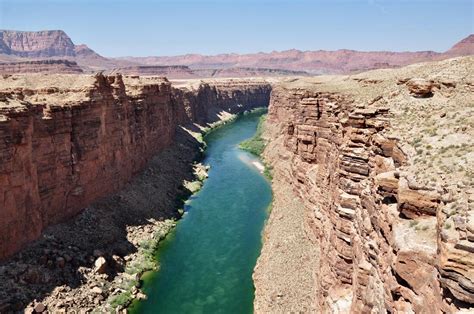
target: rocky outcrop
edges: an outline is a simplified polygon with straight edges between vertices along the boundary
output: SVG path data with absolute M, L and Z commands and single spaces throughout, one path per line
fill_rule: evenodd
M 309 306 L 319 312 L 409 312 L 424 313 L 451 312 L 474 306 L 472 295 L 474 285 L 472 243 L 472 205 L 466 206 L 474 191 L 467 172 L 424 165 L 430 161 L 445 158 L 442 137 L 432 134 L 415 138 L 425 127 L 436 128 L 438 132 L 466 139 L 466 147 L 474 146 L 472 122 L 464 121 L 462 128 L 456 128 L 447 122 L 428 119 L 433 113 L 442 110 L 463 113 L 468 103 L 473 101 L 470 70 L 474 66 L 472 57 L 390 71 L 370 72 L 353 77 L 333 77 L 295 80 L 280 84 L 273 88 L 266 127 L 269 141 L 264 157 L 274 168 L 273 185 L 281 189 L 288 187 L 304 203 L 303 222 L 295 225 L 294 229 L 303 228 L 309 241 L 313 242 L 317 256 L 307 265 L 314 268 L 312 290 L 301 291 L 303 278 L 291 278 L 275 294 L 279 296 L 307 296 L 298 304 L 281 305 L 270 292 L 268 274 L 276 271 L 275 261 L 269 262 L 265 253 L 258 261 L 254 276 L 256 291 L 255 308 L 257 312 L 304 312 Z M 266 230 L 263 252 L 278 248 L 278 236 L 294 223 L 288 210 L 293 210 L 290 205 L 273 209 Z M 429 83 L 429 88 L 396 85 L 401 75 L 413 78 L 421 77 Z M 472 165 L 474 160 L 466 149 L 458 152 L 450 162 Z M 283 254 L 280 261 L 288 269 L 307 262 Z M 455 90 L 442 84 L 432 89 L 433 81 L 445 81 L 448 77 L 454 81 Z M 429 99 L 413 97 L 413 89 L 433 93 Z M 424 119 L 415 123 L 405 113 L 412 109 L 415 116 Z M 301 247 L 308 246 L 308 241 L 301 240 L 292 244 Z M 283 202 L 276 192 L 274 207 Z M 455 203 L 461 204 L 454 213 L 450 209 Z M 420 147 L 427 147 L 429 154 L 420 153 Z
M 96 76 L 59 75 L 45 76 L 9 76 L 2 79 L 0 95 L 0 211 L 0 219 L 4 224 L 0 236 L 0 259 L 10 255 L 38 237 L 45 227 L 68 219 L 96 200 L 118 190 L 145 166 L 152 156 L 172 143 L 176 127 L 181 124 L 197 122 L 203 124 L 217 120 L 221 111 L 236 113 L 258 106 L 268 104 L 270 86 L 266 83 L 227 82 L 222 84 L 202 83 L 194 91 L 184 88 L 174 90 L 166 79 L 113 76 L 104 76 L 100 74 Z
M 0 53 L 22 57 L 33 58 L 40 58 L 60 56 L 75 56 L 75 47 L 71 39 L 67 36 L 65 32 L 60 30 L 54 30 L 30 32 L 7 30 L 0 30 Z
M 65 60 L 40 60 L 38 61 L 30 61 L 16 62 L 0 63 L 0 74 L 9 74 L 32 73 L 48 73 L 52 74 L 56 73 L 67 74 L 76 74 L 84 72 L 77 64 L 76 62 Z

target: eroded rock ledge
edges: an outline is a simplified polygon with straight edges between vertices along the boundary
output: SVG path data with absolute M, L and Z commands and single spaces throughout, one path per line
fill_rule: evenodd
M 287 190 L 301 201 L 303 209 L 296 209 L 278 192 L 265 234 L 264 246 L 254 274 L 256 290 L 255 312 L 306 312 L 310 309 L 320 312 L 453 312 L 474 307 L 473 205 L 474 199 L 473 176 L 474 114 L 472 104 L 474 100 L 473 56 L 391 70 L 383 70 L 342 77 L 325 77 L 287 81 L 273 88 L 266 127 L 266 136 L 269 141 L 264 157 L 274 168 L 274 185 L 276 190 Z M 315 251 L 316 257 L 302 259 L 277 250 L 286 243 Z M 296 232 L 304 231 L 307 239 L 281 238 L 291 228 Z M 301 278 L 298 267 L 314 267 Z M 303 223 L 294 217 L 293 210 L 301 211 Z M 277 252 L 279 261 L 272 260 L 272 250 Z M 286 302 L 285 298 L 298 298 L 300 302 Z M 305 285 L 308 276 L 312 276 L 312 286 Z M 281 272 L 282 266 L 295 272 Z M 413 93 L 421 90 L 424 96 L 420 97 Z
M 192 165 L 200 145 L 183 127 L 196 131 L 202 126 L 218 121 L 230 113 L 238 113 L 254 108 L 268 105 L 271 85 L 261 80 L 194 81 L 174 87 L 165 78 L 112 75 L 45 75 L 31 74 L 0 77 L 0 174 L 0 258 L 5 261 L 0 266 L 0 312 L 18 311 L 29 305 L 44 304 L 49 311 L 73 309 L 90 310 L 100 307 L 110 295 L 121 291 L 122 272 L 129 262 L 137 258 L 137 248 L 143 240 L 156 237 L 170 226 L 166 219 L 179 217 L 175 203 L 181 192 L 183 180 L 191 180 Z M 9 261 L 5 259 L 23 248 L 34 239 L 40 239 Z

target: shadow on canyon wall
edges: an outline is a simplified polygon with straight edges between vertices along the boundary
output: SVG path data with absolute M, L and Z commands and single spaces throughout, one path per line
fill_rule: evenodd
M 107 269 L 107 273 L 100 276 L 107 276 L 110 282 L 120 270 L 118 259 L 136 252 L 136 246 L 130 242 L 128 228 L 135 226 L 153 229 L 150 219 L 160 221 L 178 217 L 177 208 L 182 205 L 182 200 L 191 193 L 182 186 L 183 180 L 193 181 L 192 164 L 200 155 L 200 143 L 183 129 L 178 128 L 174 144 L 152 158 L 145 169 L 135 177 L 120 191 L 111 196 L 99 200 L 70 221 L 50 227 L 45 231 L 40 239 L 32 243 L 25 249 L 0 265 L 0 313 L 21 311 L 31 302 L 40 301 L 48 295 L 69 291 L 82 285 L 88 280 L 84 275 L 84 269 L 94 268 L 98 256 L 104 256 L 108 265 L 116 265 Z

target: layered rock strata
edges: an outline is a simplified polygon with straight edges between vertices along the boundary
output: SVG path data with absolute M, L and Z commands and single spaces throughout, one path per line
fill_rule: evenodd
M 307 76 L 309 73 L 302 71 L 294 71 L 279 69 L 253 68 L 244 68 L 206 69 L 192 69 L 187 66 L 183 66 L 171 65 L 167 66 L 155 65 L 138 65 L 134 66 L 116 68 L 110 71 L 111 74 L 118 73 L 129 75 L 146 75 L 165 76 L 170 79 L 210 78 L 226 77 L 228 78 L 251 77 L 259 77 L 292 76 Z
M 257 312 L 294 312 L 312 310 L 322 312 L 407 312 L 426 313 L 453 312 L 473 308 L 474 276 L 473 232 L 474 194 L 473 170 L 474 127 L 472 103 L 474 99 L 474 59 L 470 57 L 447 60 L 443 62 L 415 65 L 401 69 L 368 72 L 356 76 L 326 77 L 288 81 L 273 88 L 266 127 L 269 142 L 264 157 L 274 168 L 274 186 L 291 191 L 303 203 L 304 209 L 299 209 L 303 222 L 298 222 L 289 211 L 294 210 L 278 193 L 265 233 L 264 246 L 254 274 L 256 290 L 255 308 Z M 305 231 L 306 240 L 292 241 L 293 246 L 305 248 L 312 242 L 317 255 L 312 262 L 282 253 L 279 261 L 272 261 L 267 251 L 277 250 L 283 242 L 280 235 L 289 228 Z M 309 275 L 300 278 L 295 270 L 275 292 L 268 274 L 278 272 L 278 265 L 296 269 L 301 264 L 312 268 L 313 286 L 302 285 Z M 278 301 L 295 295 L 305 301 L 298 303 L 283 303 Z M 416 97 L 419 91 L 423 96 Z
M 9 30 L 0 30 L 0 53 L 15 55 L 21 57 L 28 57 L 32 58 L 58 56 L 75 56 L 75 47 L 71 39 L 64 31 L 58 30 L 52 30 L 32 32 Z
M 164 78 L 113 75 L 99 76 L 75 75 L 20 75 L 6 76 L 2 78 L 0 129 L 1 158 L 0 169 L 1 221 L 5 223 L 0 236 L 1 259 L 9 256 L 40 235 L 39 239 L 0 264 L 0 313 L 17 312 L 114 311 L 127 305 L 132 298 L 142 298 L 138 279 L 142 271 L 154 268 L 155 263 L 146 258 L 152 248 L 172 227 L 179 214 L 180 199 L 187 196 L 186 182 L 192 181 L 194 164 L 201 151 L 201 145 L 194 135 L 201 129 L 230 116 L 253 108 L 268 105 L 271 87 L 266 81 L 250 80 L 198 81 L 181 83 L 176 89 Z
M 197 122 L 203 124 L 219 119 L 219 113 L 225 111 L 236 113 L 258 106 L 268 104 L 270 86 L 263 82 L 248 85 L 244 82 L 228 82 L 217 85 L 201 84 L 193 92 L 185 88 L 173 89 L 167 79 L 112 76 L 94 76 L 60 75 L 47 76 L 34 75 L 30 76 L 12 76 L 1 79 L 0 106 L 0 220 L 5 224 L 0 233 L 0 259 L 12 254 L 39 236 L 45 227 L 68 219 L 99 198 L 118 190 L 145 166 L 152 156 L 172 143 L 178 125 Z
M 9 74 L 32 73 L 49 73 L 74 74 L 83 73 L 83 70 L 78 66 L 76 62 L 65 60 L 41 60 L 37 61 L 33 61 L 11 62 L 0 63 L 0 74 Z

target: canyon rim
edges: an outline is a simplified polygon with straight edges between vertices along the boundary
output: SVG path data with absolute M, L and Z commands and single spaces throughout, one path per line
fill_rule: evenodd
M 27 0 L 21 3 L 7 0 L 0 8 L 0 75 L 0 313 L 173 313 L 178 312 L 282 313 L 474 313 L 474 46 L 472 1 L 371 2 L 280 1 L 269 7 L 265 1 L 210 2 L 124 1 L 117 5 Z M 148 302 L 163 290 L 172 302 Z M 260 16 L 249 15 L 244 25 L 236 23 L 250 8 Z M 183 278 L 193 278 L 180 288 L 172 285 Z M 360 16 L 377 24 L 380 30 L 361 22 Z M 423 23 L 417 13 L 423 9 L 429 13 Z M 204 284 L 210 292 L 191 294 Z M 245 292 L 229 295 L 234 291 L 245 283 Z M 339 27 L 327 27 L 330 16 Z M 259 120 L 254 114 L 266 112 Z M 387 27 L 389 21 L 400 27 Z

